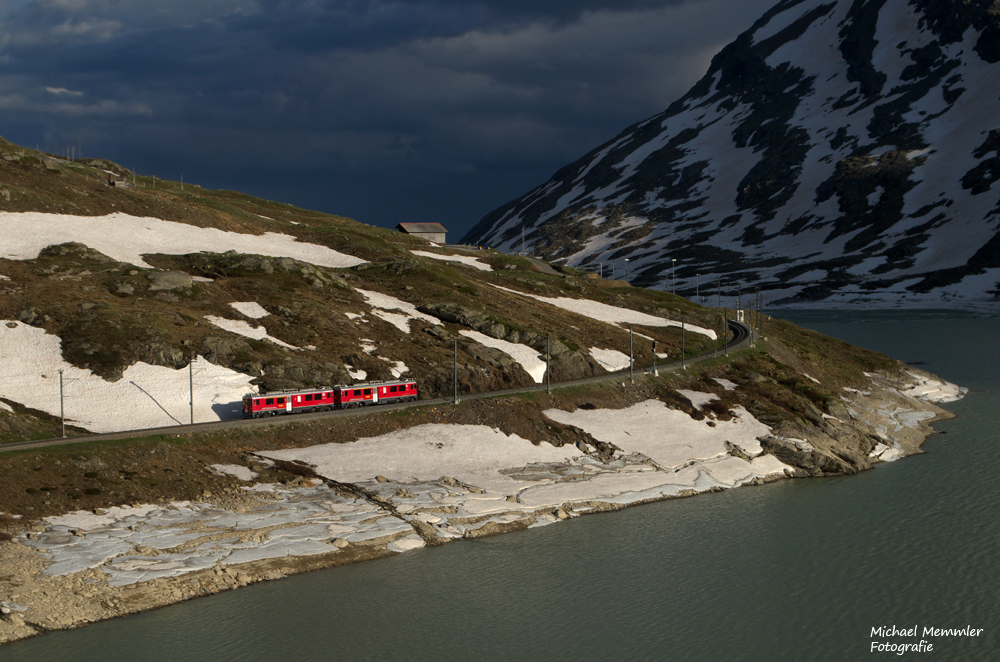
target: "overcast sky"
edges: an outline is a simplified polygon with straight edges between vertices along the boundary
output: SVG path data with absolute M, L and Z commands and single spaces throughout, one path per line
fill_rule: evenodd
M 0 0 L 0 135 L 14 142 L 50 151 L 80 138 L 84 157 L 105 157 L 145 174 L 245 192 L 388 227 L 405 221 L 443 222 L 455 242 L 485 214 L 546 180 L 556 171 L 634 123 L 663 110 L 704 74 L 713 55 L 765 12 L 774 0 Z

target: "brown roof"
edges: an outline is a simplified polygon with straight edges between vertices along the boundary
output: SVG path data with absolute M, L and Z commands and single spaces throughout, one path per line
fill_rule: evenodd
M 446 228 L 439 223 L 401 223 L 396 226 L 398 230 L 408 233 L 440 233 L 447 232 Z

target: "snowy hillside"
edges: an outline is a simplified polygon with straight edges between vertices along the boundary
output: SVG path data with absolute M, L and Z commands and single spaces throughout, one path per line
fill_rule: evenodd
M 696 285 L 723 278 L 723 292 L 759 285 L 769 302 L 791 305 L 967 305 L 994 300 L 1000 290 L 999 190 L 990 189 L 1000 174 L 1000 17 L 984 3 L 918 0 L 784 0 L 715 57 L 706 76 L 668 110 L 634 126 L 553 176 L 549 182 L 486 216 L 464 240 L 510 251 L 520 251 L 523 231 L 527 250 L 585 268 L 616 264 L 619 275 L 627 258 L 633 283 L 662 288 L 675 258 L 677 291 L 693 296 Z

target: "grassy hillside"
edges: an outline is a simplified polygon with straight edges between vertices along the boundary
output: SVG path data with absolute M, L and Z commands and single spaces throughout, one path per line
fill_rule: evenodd
M 568 269 L 557 275 L 542 273 L 526 259 L 487 250 L 464 252 L 492 270 L 415 255 L 413 250 L 452 255 L 459 251 L 348 219 L 229 192 L 132 175 L 116 164 L 101 160 L 72 162 L 3 142 L 0 146 L 0 211 L 96 216 L 121 213 L 246 234 L 280 233 L 366 260 L 353 268 L 324 268 L 298 260 L 221 251 L 143 255 L 150 268 L 116 260 L 78 242 L 55 243 L 31 259 L 0 259 L 0 319 L 41 328 L 60 337 L 64 360 L 114 381 L 135 361 L 183 369 L 195 354 L 253 377 L 265 389 L 347 383 L 362 369 L 370 380 L 388 378 L 399 361 L 419 380 L 422 399 L 451 394 L 454 344 L 458 343 L 460 388 L 464 394 L 532 384 L 534 379 L 509 355 L 460 335 L 471 330 L 544 352 L 547 334 L 552 340 L 554 382 L 606 373 L 589 351 L 594 348 L 629 352 L 629 331 L 508 290 L 549 298 L 584 299 L 723 332 L 720 312 L 670 294 L 601 281 Z M 864 384 L 866 371 L 899 369 L 895 361 L 777 320 L 767 320 L 766 340 L 753 350 L 708 362 L 677 376 L 640 378 L 633 388 L 614 383 L 464 405 L 334 422 L 158 439 L 0 455 L 0 499 L 8 510 L 40 514 L 136 499 L 192 498 L 204 491 L 235 489 L 235 482 L 203 469 L 209 463 L 236 460 L 247 450 L 349 439 L 428 421 L 485 423 L 536 441 L 576 443 L 582 432 L 544 420 L 540 412 L 547 407 L 623 407 L 653 396 L 702 417 L 675 389 L 687 388 L 719 394 L 711 415 L 726 418 L 730 406 L 740 404 L 769 426 L 792 424 L 826 430 L 823 415 L 841 413 L 841 388 Z M 0 442 L 54 436 L 59 430 L 58 418 L 4 399 L 11 411 L 0 410 Z M 652 340 L 674 360 L 681 352 L 681 332 L 677 327 L 636 326 L 635 356 L 643 366 L 652 360 Z M 417 308 L 426 317 L 408 321 L 409 334 L 376 313 L 363 292 L 384 294 Z M 209 317 L 248 321 L 301 351 L 237 335 L 208 322 Z M 722 342 L 688 331 L 685 346 L 688 356 L 706 352 Z M 249 320 L 228 305 L 234 302 L 258 302 L 270 315 Z M 181 272 L 197 278 L 163 290 L 158 279 L 164 272 Z M 127 188 L 108 186 L 109 172 L 135 182 Z M 711 378 L 724 378 L 739 384 L 737 391 L 726 391 Z M 295 480 L 277 471 L 273 480 Z

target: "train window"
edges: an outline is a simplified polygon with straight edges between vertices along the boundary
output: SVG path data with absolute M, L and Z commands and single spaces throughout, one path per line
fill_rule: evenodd
M 311 401 L 313 400 L 313 396 L 312 394 L 308 394 L 304 396 L 304 400 L 307 401 Z
M 274 403 L 274 399 L 272 398 L 267 398 L 265 402 L 266 405 L 273 405 Z
M 364 395 L 366 396 L 370 396 L 372 393 L 372 389 L 369 388 L 364 390 Z
M 281 398 L 277 398 L 277 404 L 280 405 L 284 405 L 285 403 L 285 398 L 283 397 Z
M 326 398 L 331 399 L 333 398 L 333 393 L 329 392 L 325 394 L 325 396 Z
M 397 391 L 397 387 L 395 386 L 390 386 L 389 388 L 389 392 L 392 393 L 398 392 Z

